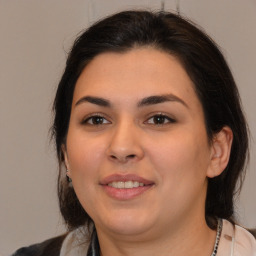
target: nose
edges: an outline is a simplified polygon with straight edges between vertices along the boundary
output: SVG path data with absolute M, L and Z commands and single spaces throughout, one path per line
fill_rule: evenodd
M 139 130 L 140 129 L 133 124 L 126 122 L 122 122 L 122 123 L 118 125 L 114 128 L 112 136 L 108 146 L 107 151 L 108 158 L 112 161 L 119 163 L 123 163 L 132 162 L 138 161 L 142 159 L 144 155 L 144 151 L 143 151 L 141 138 Z

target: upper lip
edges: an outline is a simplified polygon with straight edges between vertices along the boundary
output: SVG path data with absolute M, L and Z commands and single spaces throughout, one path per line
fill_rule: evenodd
M 128 174 L 124 175 L 118 174 L 112 174 L 114 175 L 110 175 L 104 178 L 100 181 L 100 185 L 106 185 L 113 182 L 124 181 L 122 182 L 131 181 L 137 181 L 144 184 L 145 185 L 149 185 L 154 184 L 154 182 L 150 180 L 144 178 L 134 174 Z

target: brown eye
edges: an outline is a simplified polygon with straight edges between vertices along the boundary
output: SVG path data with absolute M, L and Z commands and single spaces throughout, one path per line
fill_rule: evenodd
M 83 124 L 95 125 L 99 125 L 111 123 L 108 120 L 103 117 L 98 115 L 93 115 L 95 116 L 91 116 L 83 121 Z
M 159 114 L 160 115 L 155 115 L 148 119 L 147 122 L 147 123 L 157 125 L 162 125 L 172 123 L 176 122 L 175 121 L 175 120 L 165 115 Z

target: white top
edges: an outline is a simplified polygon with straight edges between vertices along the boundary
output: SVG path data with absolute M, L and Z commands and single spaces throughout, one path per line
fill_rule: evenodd
M 243 228 L 239 226 L 235 225 L 235 226 L 228 221 L 223 219 L 223 226 L 220 240 L 218 249 L 217 256 L 256 256 L 256 241 L 252 234 Z M 85 241 L 85 228 L 80 227 L 72 232 L 66 237 L 64 241 L 61 249 L 60 256 L 85 256 L 87 252 L 89 243 Z M 97 256 L 94 252 L 91 256 Z
M 220 240 L 217 256 L 256 256 L 256 241 L 252 234 L 248 232 L 248 231 L 241 227 L 236 225 L 235 226 L 228 221 L 227 220 L 223 220 L 223 227 Z

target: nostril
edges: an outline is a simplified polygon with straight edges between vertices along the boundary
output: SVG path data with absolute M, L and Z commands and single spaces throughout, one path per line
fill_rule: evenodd
M 127 161 L 127 160 L 136 158 L 136 155 L 134 154 L 130 154 L 132 155 L 128 155 L 124 157 L 119 157 L 114 155 L 110 155 L 110 158 L 113 160 Z
M 132 159 L 136 157 L 136 155 L 134 154 L 130 154 L 132 155 L 129 155 L 126 157 Z

